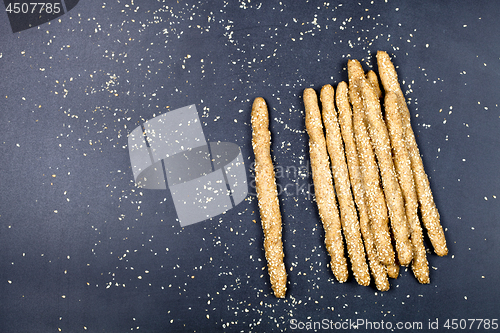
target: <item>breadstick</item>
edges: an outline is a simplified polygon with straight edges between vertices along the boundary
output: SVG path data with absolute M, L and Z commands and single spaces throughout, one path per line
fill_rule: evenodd
M 367 79 L 375 90 L 376 93 L 379 99 L 380 98 L 382 97 L 382 92 L 379 83 L 378 77 L 376 73 L 372 70 L 371 70 L 366 73 L 366 77 Z
M 264 236 L 264 246 L 270 279 L 272 288 L 276 297 L 284 299 L 286 292 L 287 275 L 283 259 L 284 257 L 282 239 L 282 224 L 277 193 L 275 174 L 270 152 L 271 139 L 269 128 L 269 117 L 266 103 L 263 98 L 258 97 L 254 101 L 252 108 L 251 119 L 253 133 L 252 140 L 252 144 L 255 157 L 255 173 L 256 189 L 261 220 Z
M 400 113 L 398 109 L 397 96 L 391 91 L 386 94 L 384 103 L 385 109 L 385 118 L 391 143 L 395 167 L 405 202 L 405 210 L 410 230 L 411 240 L 413 248 L 413 259 L 411 267 L 415 276 L 420 283 L 429 283 L 429 269 L 427 260 L 425 247 L 423 241 L 423 235 L 419 217 L 418 216 L 418 202 L 410 160 L 407 148 L 404 140 L 403 129 Z
M 381 107 L 377 96 L 372 86 L 363 78 L 361 80 L 361 91 L 364 103 L 370 138 L 376 154 L 382 181 L 383 188 L 390 217 L 391 227 L 395 241 L 397 255 L 401 265 L 409 265 L 412 259 L 412 247 L 409 238 L 409 233 L 404 204 L 400 186 L 398 182 L 391 154 L 391 150 L 390 141 L 386 125 L 382 117 Z
M 440 221 L 440 216 L 435 204 L 427 175 L 424 168 L 413 130 L 411 126 L 410 114 L 403 93 L 399 84 L 397 74 L 393 64 L 388 54 L 383 51 L 377 51 L 377 61 L 381 82 L 386 92 L 393 91 L 397 96 L 401 114 L 406 144 L 409 152 L 414 179 L 422 217 L 422 221 L 427 231 L 430 240 L 434 248 L 435 253 L 441 256 L 445 256 L 448 252 L 445 236 Z
M 370 84 L 371 84 L 375 91 L 378 98 L 382 98 L 383 94 L 379 84 L 379 82 L 377 74 L 372 70 L 371 70 L 366 73 L 366 78 Z M 387 272 L 389 277 L 392 278 L 397 278 L 399 274 L 399 267 L 395 262 L 395 264 L 387 266 Z
M 326 145 L 318 102 L 316 93 L 311 87 L 304 90 L 303 97 L 305 108 L 305 117 L 306 127 L 309 137 L 309 150 L 315 195 L 320 217 L 325 231 L 325 245 L 331 257 L 331 268 L 333 273 L 339 282 L 345 282 L 348 277 L 348 272 L 346 259 L 344 255 L 344 248 L 341 230 L 341 224 L 335 196 Z
M 322 106 L 322 116 L 325 129 L 327 148 L 330 157 L 332 168 L 333 179 L 340 209 L 340 216 L 342 227 L 354 277 L 360 285 L 368 286 L 370 283 L 370 276 L 365 256 L 365 251 L 361 235 L 359 223 L 352 195 L 348 172 L 340 129 L 335 109 L 334 94 L 334 88 L 330 85 L 326 85 L 321 88 L 320 98 Z
M 379 172 L 372 146 L 371 145 L 364 118 L 364 108 L 358 84 L 359 80 L 365 75 L 358 60 L 348 60 L 349 96 L 352 106 L 353 118 L 352 118 L 354 133 L 359 160 L 365 194 L 366 201 L 368 205 L 368 212 L 379 258 L 382 263 L 387 266 L 394 265 L 395 261 L 395 257 L 389 228 L 387 208 L 383 192 L 381 188 Z
M 352 190 L 355 202 L 358 209 L 360 230 L 362 234 L 371 272 L 378 290 L 385 291 L 389 289 L 389 285 L 386 268 L 380 261 L 377 252 L 373 234 L 371 228 L 368 213 L 368 208 L 365 199 L 364 189 L 362 183 L 362 177 L 360 169 L 360 165 L 356 149 L 352 123 L 352 113 L 348 98 L 348 87 L 346 82 L 340 82 L 337 87 L 335 98 L 338 111 L 338 118 L 345 149 L 345 153 Z M 323 112 L 323 118 L 325 113 Z

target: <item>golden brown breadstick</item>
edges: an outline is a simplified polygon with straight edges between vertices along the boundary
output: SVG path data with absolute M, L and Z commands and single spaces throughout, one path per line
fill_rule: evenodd
M 359 80 L 365 76 L 361 66 L 358 60 L 348 60 L 349 96 L 352 106 L 353 118 L 352 118 L 354 134 L 359 161 L 366 201 L 368 206 L 368 213 L 370 218 L 372 231 L 374 236 L 377 252 L 380 260 L 384 265 L 391 266 L 395 264 L 395 257 L 389 228 L 387 208 L 384 195 L 381 186 L 379 172 L 375 157 L 366 126 L 364 115 L 364 107 L 360 91 Z
M 337 91 L 335 98 L 338 111 L 338 120 L 345 149 L 345 153 L 350 180 L 355 202 L 358 209 L 360 227 L 363 238 L 371 272 L 378 290 L 385 291 L 390 287 L 385 266 L 381 264 L 377 252 L 374 237 L 372 232 L 368 215 L 368 208 L 365 201 L 365 195 L 362 183 L 362 177 L 360 169 L 360 165 L 357 153 L 352 124 L 352 113 L 348 98 L 348 87 L 346 82 L 340 82 L 337 87 Z M 323 118 L 325 114 L 323 110 Z
M 366 77 L 367 79 L 375 90 L 376 93 L 379 99 L 380 98 L 382 97 L 382 91 L 380 87 L 378 77 L 376 73 L 372 70 L 371 70 L 366 73 Z
M 335 196 L 326 145 L 318 102 L 316 93 L 311 87 L 304 90 L 303 97 L 305 108 L 305 117 L 306 127 L 309 137 L 309 150 L 315 195 L 320 217 L 325 231 L 325 245 L 331 257 L 331 268 L 333 273 L 339 282 L 345 282 L 348 277 L 348 272 L 346 259 L 344 255 L 344 248 L 341 230 L 341 224 Z
M 327 147 L 331 162 L 333 178 L 338 201 L 339 202 L 341 223 L 353 274 L 357 282 L 361 285 L 368 286 L 370 282 L 370 276 L 365 256 L 365 251 L 361 235 L 359 223 L 352 195 L 348 172 L 340 129 L 335 109 L 334 94 L 334 88 L 329 84 L 322 87 L 320 95 L 320 99 L 322 104 L 322 115 L 325 132 Z
M 264 236 L 264 246 L 268 269 L 272 288 L 276 297 L 281 298 L 285 297 L 286 291 L 287 275 L 283 259 L 284 257 L 282 238 L 282 224 L 277 193 L 275 174 L 270 152 L 271 139 L 269 128 L 269 117 L 266 103 L 263 98 L 258 97 L 254 101 L 252 108 L 251 119 L 253 133 L 252 140 L 252 144 L 255 157 L 255 175 L 256 189 L 261 220 Z
M 393 64 L 388 54 L 383 51 L 377 51 L 377 62 L 381 81 L 385 91 L 393 91 L 397 95 L 400 108 L 405 138 L 410 157 L 413 174 L 423 222 L 436 254 L 443 256 L 448 253 L 445 236 L 440 221 L 440 217 L 434 201 L 428 178 L 426 174 L 411 124 L 410 115 L 403 93 L 399 84 L 397 74 Z
M 409 155 L 406 146 L 400 112 L 398 108 L 397 98 L 396 94 L 390 91 L 386 94 L 384 103 L 385 109 L 385 118 L 392 148 L 394 164 L 405 202 L 405 207 L 407 219 L 409 226 L 413 251 L 412 271 L 420 283 L 429 283 L 429 269 L 427 260 L 425 247 L 423 241 L 423 235 L 419 217 L 418 216 L 418 202 Z
M 374 89 L 378 98 L 381 98 L 383 94 L 379 84 L 379 82 L 377 74 L 372 70 L 371 70 L 366 73 L 366 77 L 367 79 Z M 399 265 L 396 263 L 387 266 L 387 273 L 390 278 L 397 278 L 399 274 Z
M 379 100 L 372 86 L 363 77 L 361 80 L 361 91 L 365 108 L 365 114 L 368 121 L 368 126 L 370 138 L 376 154 L 382 181 L 383 188 L 390 217 L 391 227 L 395 241 L 395 245 L 400 265 L 409 265 L 412 259 L 412 247 L 409 238 L 409 232 L 404 203 L 400 186 L 398 182 L 391 153 L 390 141 L 386 125 L 383 119 Z

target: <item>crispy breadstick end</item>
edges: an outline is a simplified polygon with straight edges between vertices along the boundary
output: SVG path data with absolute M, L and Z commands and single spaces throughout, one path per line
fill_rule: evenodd
M 361 66 L 358 60 L 348 60 L 349 96 L 352 106 L 352 117 L 353 131 L 359 160 L 363 186 L 371 224 L 371 228 L 374 238 L 379 259 L 383 264 L 389 266 L 395 264 L 395 258 L 389 226 L 387 208 L 384 195 L 381 186 L 379 172 L 377 164 L 366 126 L 364 114 L 364 107 L 360 92 L 359 81 L 365 76 Z
M 365 256 L 365 251 L 361 235 L 358 218 L 352 195 L 342 138 L 339 124 L 335 109 L 334 94 L 334 88 L 330 85 L 324 85 L 321 90 L 320 97 L 322 108 L 322 116 L 325 129 L 327 148 L 330 157 L 332 168 L 333 179 L 340 209 L 340 218 L 354 277 L 360 285 L 368 286 L 370 282 L 370 276 Z
M 282 224 L 278 198 L 274 168 L 270 152 L 271 138 L 269 128 L 269 117 L 266 103 L 263 98 L 258 97 L 254 101 L 252 108 L 251 119 L 253 133 L 252 140 L 252 144 L 255 157 L 255 175 L 256 189 L 261 220 L 264 236 L 264 246 L 270 280 L 272 288 L 276 297 L 281 298 L 285 297 L 286 291 L 287 275 L 283 259 L 284 255 L 282 240 Z
M 394 279 L 398 278 L 400 269 L 398 265 L 394 264 L 395 265 L 391 265 L 387 266 L 387 273 L 390 278 Z
M 346 259 L 344 255 L 344 247 L 341 230 L 341 224 L 335 196 L 326 145 L 318 102 L 316 93 L 311 87 L 304 90 L 303 97 L 305 109 L 305 117 L 306 127 L 309 137 L 309 151 L 311 163 L 311 167 L 316 200 L 320 217 L 325 231 L 325 245 L 331 257 L 331 268 L 333 273 L 339 282 L 345 282 L 348 277 L 348 272 Z
M 404 130 L 405 139 L 411 162 L 416 188 L 417 196 L 419 201 L 422 220 L 434 249 L 435 253 L 441 256 L 445 256 L 448 252 L 444 232 L 440 220 L 439 213 L 435 204 L 427 175 L 424 168 L 413 130 L 411 126 L 410 114 L 403 93 L 399 84 L 397 74 L 393 64 L 388 54 L 383 51 L 377 51 L 377 62 L 381 81 L 386 93 L 391 91 L 396 94 Z
M 406 146 L 400 112 L 398 108 L 397 97 L 395 93 L 390 91 L 386 94 L 384 103 L 385 109 L 385 118 L 389 134 L 391 141 L 394 163 L 405 202 L 405 207 L 407 219 L 409 225 L 413 250 L 413 260 L 411 266 L 415 276 L 420 283 L 430 283 L 429 270 L 425 247 L 423 241 L 423 234 L 421 224 L 418 215 L 418 202 L 411 165 L 409 154 Z
M 385 196 L 390 218 L 391 226 L 396 245 L 396 251 L 398 255 L 398 259 L 401 265 L 409 265 L 412 259 L 412 247 L 409 238 L 409 233 L 404 204 L 400 186 L 398 182 L 392 158 L 390 142 L 389 136 L 386 125 L 383 119 L 379 100 L 372 86 L 364 78 L 360 80 L 361 84 L 361 90 L 367 118 L 370 138 L 376 154 L 382 181 Z
M 372 70 L 371 70 L 366 73 L 366 78 L 370 84 L 371 84 L 375 91 L 378 98 L 381 98 L 382 96 L 382 91 L 380 87 L 378 77 L 376 73 Z
M 377 289 L 381 291 L 389 290 L 390 286 L 388 280 L 386 267 L 380 262 L 377 252 L 373 234 L 371 229 L 368 212 L 368 208 L 365 200 L 365 196 L 360 168 L 360 164 L 357 153 L 353 130 L 352 119 L 352 113 L 348 98 L 348 87 L 346 82 L 340 82 L 337 87 L 337 91 L 335 98 L 338 111 L 338 118 L 345 149 L 345 153 L 350 180 L 355 203 L 358 211 L 360 228 L 363 239 L 371 273 L 374 279 Z

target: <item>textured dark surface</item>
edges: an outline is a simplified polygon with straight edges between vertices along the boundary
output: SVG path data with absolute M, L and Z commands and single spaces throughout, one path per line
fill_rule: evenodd
M 436 1 L 403 2 L 395 1 L 353 2 L 281 1 L 235 1 L 217 4 L 206 1 L 81 1 L 69 13 L 40 26 L 13 33 L 3 7 L 0 15 L 0 332 L 195 332 L 263 332 L 293 330 L 292 321 L 346 321 L 423 322 L 422 333 L 438 317 L 441 329 L 447 318 L 498 318 L 499 232 L 500 198 L 499 157 L 500 8 L 496 2 Z M 366 69 L 376 69 L 375 52 L 383 49 L 393 57 L 412 115 L 412 122 L 441 217 L 449 247 L 449 256 L 428 255 L 431 271 L 431 285 L 419 285 L 410 270 L 403 271 L 387 293 L 357 285 L 352 277 L 344 284 L 336 283 L 329 268 L 322 228 L 312 196 L 307 191 L 311 184 L 301 96 L 303 89 L 347 80 L 346 59 L 358 58 Z M 196 103 L 207 141 L 234 142 L 240 146 L 248 168 L 249 192 L 253 193 L 250 115 L 252 100 L 259 95 L 267 100 L 270 111 L 273 153 L 278 170 L 278 183 L 285 191 L 281 194 L 286 264 L 290 282 L 286 299 L 278 300 L 272 295 L 265 265 L 257 203 L 252 196 L 224 215 L 180 229 L 169 192 L 135 188 L 127 148 L 127 135 L 141 123 L 167 111 Z

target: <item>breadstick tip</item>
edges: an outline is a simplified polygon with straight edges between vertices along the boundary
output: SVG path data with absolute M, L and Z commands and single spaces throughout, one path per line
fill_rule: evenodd
M 358 61 L 360 60 L 354 59 L 349 59 L 348 61 L 348 65 L 355 65 L 357 66 L 362 64 Z
M 256 97 L 254 100 L 254 107 L 255 107 L 262 105 L 267 103 L 265 101 L 264 98 L 260 97 Z
M 387 56 L 387 57 L 389 56 L 387 52 L 386 51 L 378 50 L 377 53 L 377 57 L 381 56 L 379 57 Z
M 316 92 L 313 88 L 306 88 L 303 93 L 304 97 L 308 96 L 312 96 L 313 95 L 317 97 Z
M 321 88 L 321 92 L 334 91 L 334 89 L 332 85 L 328 84 L 325 85 Z

